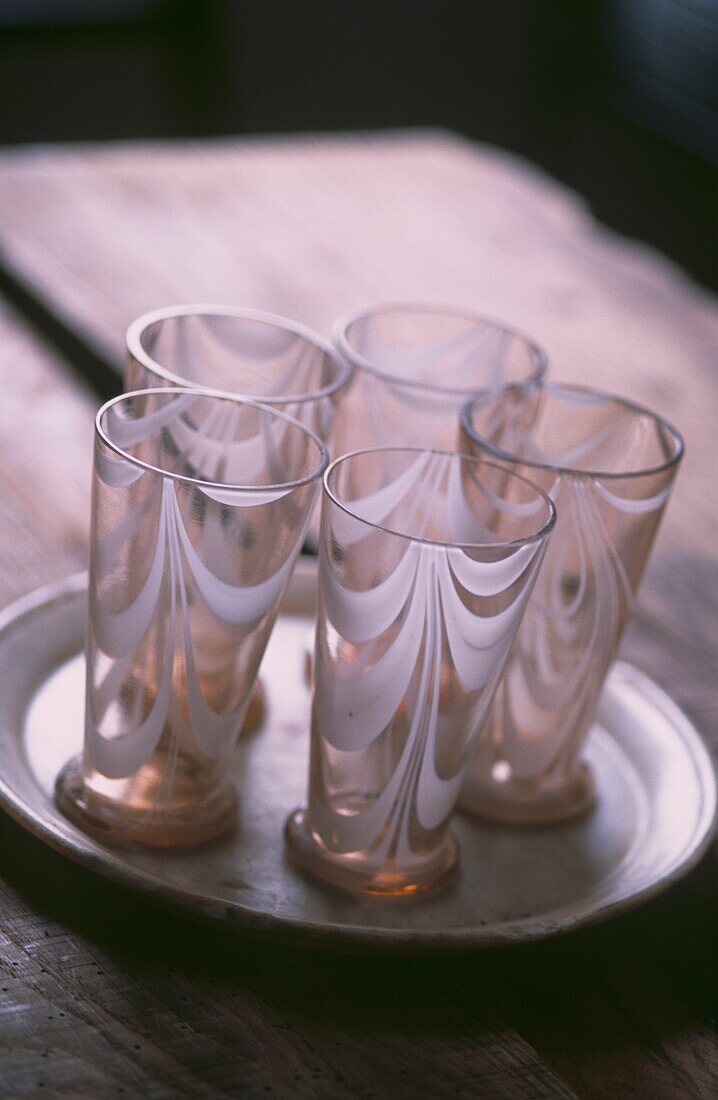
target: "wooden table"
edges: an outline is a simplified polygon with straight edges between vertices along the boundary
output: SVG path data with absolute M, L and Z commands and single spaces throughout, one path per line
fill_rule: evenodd
M 81 366 L 104 392 L 116 389 L 125 327 L 135 315 L 163 304 L 204 300 L 261 307 L 296 317 L 326 332 L 335 314 L 369 299 L 410 298 L 455 302 L 496 315 L 534 334 L 548 349 L 556 378 L 597 383 L 644 401 L 677 422 L 687 436 L 688 452 L 623 650 L 684 705 L 718 752 L 718 505 L 718 307 L 664 258 L 597 227 L 580 200 L 512 158 L 439 133 L 362 138 L 16 151 L 0 154 L 0 259 L 2 286 L 26 314 L 0 304 L 0 526 L 0 602 L 80 567 L 85 558 L 92 413 L 98 400 L 76 371 Z M 4 817 L 0 819 L 0 1096 L 112 1096 L 504 1097 L 509 1100 L 538 1097 L 716 1097 L 718 1091 L 718 868 L 714 850 L 684 882 L 637 912 L 562 939 L 509 950 L 431 959 L 337 957 L 263 946 L 158 910 L 59 857 Z

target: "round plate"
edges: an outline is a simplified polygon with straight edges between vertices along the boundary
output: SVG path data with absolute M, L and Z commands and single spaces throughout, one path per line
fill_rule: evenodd
M 405 950 L 480 947 L 538 939 L 590 923 L 627 909 L 656 894 L 686 873 L 708 846 L 716 821 L 716 782 L 708 753 L 691 723 L 668 697 L 635 668 L 619 662 L 609 676 L 587 753 L 597 777 L 599 804 L 586 819 L 567 825 L 530 829 L 486 824 L 458 815 L 453 826 L 461 846 L 460 872 L 445 891 L 417 898 L 384 899 L 343 895 L 306 878 L 287 861 L 282 838 L 284 819 L 305 795 L 308 750 L 309 694 L 304 677 L 304 658 L 313 615 L 315 572 L 304 563 L 297 569 L 261 668 L 270 704 L 263 729 L 241 741 L 233 761 L 241 800 L 241 822 L 234 834 L 194 852 L 178 854 L 114 851 L 91 839 L 61 816 L 51 800 L 55 774 L 82 742 L 86 579 L 84 575 L 33 594 L 6 610 L 0 621 L 0 804 L 25 827 L 48 844 L 99 873 L 161 901 L 257 934 L 307 944 Z

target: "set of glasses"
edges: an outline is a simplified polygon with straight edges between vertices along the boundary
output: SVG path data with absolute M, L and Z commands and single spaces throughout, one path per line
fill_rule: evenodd
M 258 671 L 298 555 L 306 540 L 319 551 L 307 804 L 289 814 L 284 838 L 295 865 L 339 888 L 379 895 L 410 895 L 442 883 L 457 864 L 458 850 L 448 825 L 455 809 L 528 828 L 589 813 L 597 795 L 595 779 L 581 755 L 684 449 L 680 435 L 664 419 L 621 398 L 584 387 L 546 381 L 547 358 L 533 340 L 459 309 L 397 304 L 362 309 L 337 321 L 333 345 L 295 322 L 268 314 L 207 306 L 170 308 L 147 314 L 128 328 L 125 392 L 102 407 L 95 422 L 84 751 L 57 776 L 56 798 L 65 815 L 107 843 L 183 849 L 232 830 L 239 814 L 229 763 L 240 731 L 262 720 Z

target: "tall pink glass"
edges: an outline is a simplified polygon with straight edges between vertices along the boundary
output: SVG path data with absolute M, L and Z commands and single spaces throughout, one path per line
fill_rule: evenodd
M 377 894 L 410 894 L 438 884 L 457 860 L 457 846 L 447 826 L 508 651 L 539 567 L 555 515 L 550 499 L 526 479 L 460 454 L 413 449 L 387 448 L 354 453 L 337 460 L 326 472 L 323 495 L 308 801 L 287 822 L 286 839 L 295 858 L 306 870 L 340 888 Z
M 220 397 L 208 391 L 166 388 L 130 393 L 106 403 L 96 418 L 89 581 L 85 734 L 83 756 L 69 762 L 57 779 L 56 796 L 61 809 L 84 829 L 111 844 L 171 847 L 197 844 L 232 828 L 236 814 L 236 797 L 228 765 L 262 656 L 300 548 L 328 457 L 320 439 L 286 414 L 252 402 Z
M 580 386 L 546 383 L 536 388 L 506 387 L 473 399 L 462 412 L 463 448 L 474 456 L 483 456 L 535 481 L 552 497 L 558 512 L 556 528 L 487 722 L 487 732 L 470 767 L 460 805 L 465 809 L 510 822 L 529 823 L 560 820 L 585 812 L 595 800 L 594 778 L 582 756 L 606 676 L 620 642 L 684 450 L 681 436 L 666 421 L 645 409 L 616 396 Z
M 124 381 L 126 391 L 166 385 L 209 388 L 225 396 L 249 398 L 289 414 L 318 436 L 329 450 L 333 451 L 334 427 L 340 401 L 350 376 L 350 368 L 330 343 L 304 325 L 281 316 L 257 310 L 209 304 L 169 306 L 146 313 L 130 323 L 126 336 L 127 355 Z M 244 732 L 257 728 L 265 713 L 264 689 L 260 678 L 256 682 L 244 722 Z M 316 508 L 307 531 L 307 543 L 317 546 L 319 521 Z

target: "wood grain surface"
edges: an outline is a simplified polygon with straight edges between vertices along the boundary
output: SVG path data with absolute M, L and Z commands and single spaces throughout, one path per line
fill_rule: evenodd
M 137 313 L 176 301 L 216 301 L 281 311 L 327 332 L 335 314 L 366 301 L 393 298 L 431 299 L 470 306 L 526 329 L 547 347 L 554 377 L 602 385 L 643 401 L 671 419 L 686 436 L 687 452 L 622 653 L 646 670 L 688 710 L 718 756 L 718 499 L 718 309 L 714 301 L 663 259 L 596 226 L 581 201 L 513 159 L 439 134 L 375 138 L 16 151 L 0 155 L 0 258 L 5 286 L 27 309 L 35 330 L 6 304 L 0 305 L 0 603 L 81 566 L 85 558 L 92 417 L 97 401 L 77 375 L 77 364 L 121 364 L 124 327 Z M 714 851 L 685 882 L 634 914 L 554 942 L 452 959 L 365 959 L 325 956 L 246 943 L 154 908 L 63 860 L 2 816 L 0 823 L 0 1096 L 136 1096 L 507 1097 L 713 1097 L 718 1095 L 718 865 Z M 78 355 L 64 361 L 37 329 Z

